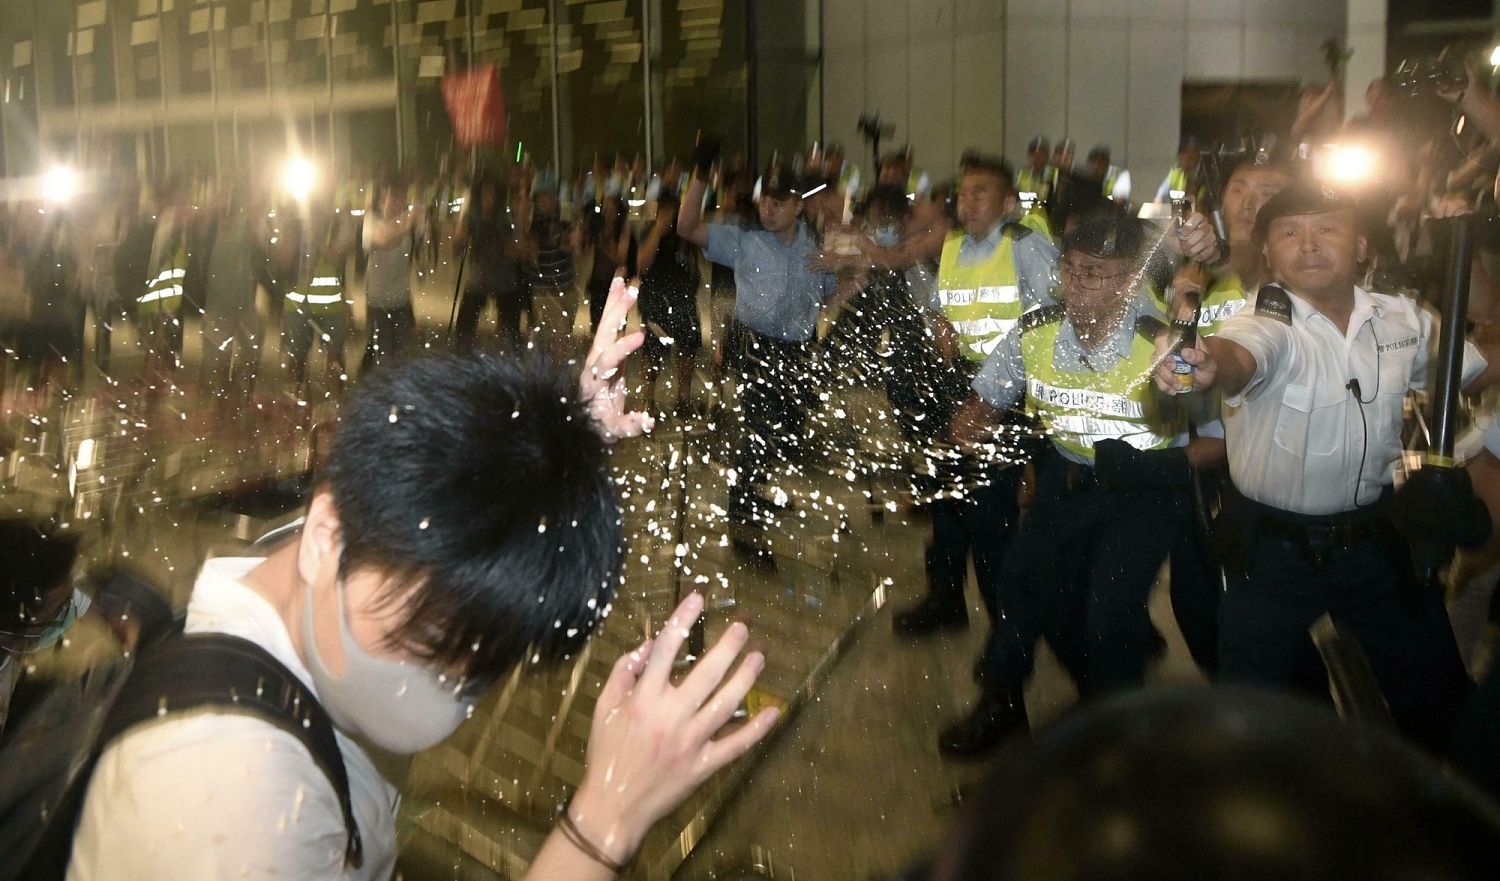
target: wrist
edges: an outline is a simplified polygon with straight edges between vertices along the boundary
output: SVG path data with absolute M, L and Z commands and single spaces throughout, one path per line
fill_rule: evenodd
M 581 834 L 611 860 L 621 865 L 627 864 L 633 859 L 649 827 L 635 822 L 634 813 L 602 796 L 586 779 L 565 810 Z

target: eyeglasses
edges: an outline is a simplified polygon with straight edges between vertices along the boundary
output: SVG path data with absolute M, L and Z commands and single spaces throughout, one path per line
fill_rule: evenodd
M 1074 280 L 1080 287 L 1097 290 L 1102 288 L 1129 274 L 1127 270 L 1112 274 L 1104 274 L 1092 269 L 1083 270 L 1067 262 L 1063 262 L 1060 267 L 1062 274 Z

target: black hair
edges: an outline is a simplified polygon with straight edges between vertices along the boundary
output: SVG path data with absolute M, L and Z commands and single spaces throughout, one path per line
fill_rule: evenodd
M 910 212 L 910 202 L 902 187 L 891 185 L 881 185 L 872 188 L 861 208 L 861 214 L 867 215 L 874 211 L 896 219 L 904 219 Z
M 1062 242 L 1062 252 L 1077 250 L 1099 257 L 1115 259 L 1134 259 L 1141 255 L 1145 238 L 1141 222 L 1111 202 L 1092 209 L 1080 216 L 1075 226 L 1064 235 Z
M 42 617 L 47 608 L 50 594 L 71 584 L 70 576 L 78 553 L 78 538 L 76 534 L 58 531 L 49 521 L 11 516 L 0 520 L 0 630 L 15 633 L 47 623 Z
M 1013 191 L 1015 187 L 1013 171 L 1009 163 L 1000 157 L 967 150 L 963 155 L 963 174 L 980 173 L 985 173 L 993 175 L 1000 179 L 1006 190 Z
M 342 524 L 341 573 L 370 568 L 386 576 L 386 598 L 407 603 L 406 619 L 390 641 L 445 669 L 461 670 L 477 688 L 492 684 L 528 658 L 551 663 L 578 649 L 606 613 L 618 578 L 621 556 L 620 516 L 607 466 L 606 448 L 577 392 L 577 375 L 538 355 L 525 360 L 480 354 L 424 356 L 373 374 L 351 394 L 335 436 L 325 476 Z

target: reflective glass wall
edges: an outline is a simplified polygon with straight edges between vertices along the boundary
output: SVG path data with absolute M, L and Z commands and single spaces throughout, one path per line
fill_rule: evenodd
M 686 155 L 700 130 L 721 135 L 731 156 L 795 150 L 818 138 L 816 0 L 0 0 L 0 47 L 6 174 L 24 174 L 49 157 L 64 156 L 96 164 L 120 163 L 150 177 L 241 173 L 290 148 L 316 151 L 337 168 L 378 170 L 417 165 L 432 169 L 467 166 L 471 152 L 455 145 L 442 91 L 443 76 L 475 65 L 494 64 L 500 72 L 506 105 L 507 140 L 479 151 L 509 162 L 528 154 L 537 167 L 576 169 L 617 160 L 657 167 Z

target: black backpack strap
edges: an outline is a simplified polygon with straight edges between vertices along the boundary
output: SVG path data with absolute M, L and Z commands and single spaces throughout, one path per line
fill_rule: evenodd
M 166 714 L 206 708 L 256 716 L 295 736 L 327 777 L 339 799 L 347 832 L 346 861 L 358 866 L 362 856 L 362 842 L 352 808 L 348 777 L 331 719 L 316 698 L 296 676 L 261 646 L 243 638 L 217 633 L 201 633 L 167 639 L 143 654 L 107 717 L 97 740 L 96 757 L 116 738 L 138 725 Z

